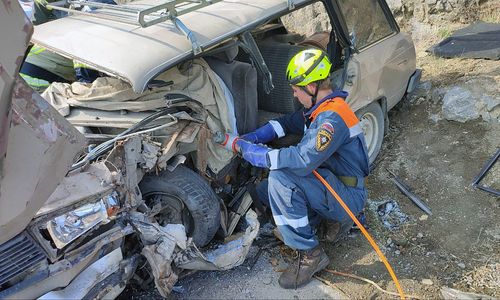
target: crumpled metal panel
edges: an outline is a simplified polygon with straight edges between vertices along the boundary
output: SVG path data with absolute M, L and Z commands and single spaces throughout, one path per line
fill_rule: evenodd
M 10 239 L 23 230 L 52 193 L 66 174 L 76 155 L 83 147 L 85 143 L 85 137 L 80 133 L 51 106 L 21 79 L 16 79 L 15 84 L 12 105 L 12 117 L 6 154 L 2 167 L 2 177 L 0 181 L 0 244 Z
M 219 246 L 217 249 L 203 253 L 195 247 L 189 247 L 185 250 L 177 254 L 174 262 L 176 266 L 183 269 L 202 270 L 227 270 L 237 266 L 243 263 L 258 232 L 260 226 L 256 214 L 253 210 L 249 210 L 245 216 L 247 224 L 248 224 L 242 236 L 233 240 L 226 244 Z
M 33 33 L 33 27 L 17 1 L 0 1 L 0 43 L 1 47 L 0 56 L 0 172 L 2 169 L 2 165 L 1 161 L 4 157 L 7 146 L 8 135 L 10 120 L 10 110 L 14 80 L 17 75 L 24 57 L 25 51 L 29 43 L 30 38 Z
M 121 174 L 116 172 L 109 171 L 103 163 L 95 163 L 86 167 L 83 171 L 75 170 L 67 176 L 63 178 L 61 182 L 47 200 L 42 208 L 36 213 L 36 217 L 50 213 L 58 209 L 81 202 L 81 201 L 86 199 L 90 200 L 100 198 L 100 196 L 108 194 L 113 190 L 115 182 L 121 182 Z

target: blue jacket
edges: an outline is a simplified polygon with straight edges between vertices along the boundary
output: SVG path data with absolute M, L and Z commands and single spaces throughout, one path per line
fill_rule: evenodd
M 298 145 L 270 151 L 268 155 L 272 169 L 287 169 L 302 177 L 319 168 L 327 169 L 337 176 L 346 176 L 362 178 L 369 175 L 369 163 L 368 152 L 365 144 L 363 132 L 359 122 L 349 106 L 344 101 L 348 94 L 342 91 L 336 91 L 321 100 L 309 110 L 305 109 L 284 116 L 276 120 L 281 125 L 283 134 L 302 134 L 303 138 Z

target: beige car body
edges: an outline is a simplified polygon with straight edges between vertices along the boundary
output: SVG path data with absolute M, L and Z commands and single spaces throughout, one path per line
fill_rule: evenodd
M 218 2 L 158 24 L 143 28 L 139 23 L 135 25 L 96 18 L 89 15 L 75 15 L 39 26 L 32 39 L 33 42 L 110 75 L 128 82 L 136 93 L 142 93 L 147 89 L 147 85 L 160 73 L 200 53 L 206 52 L 240 37 L 246 31 L 252 31 L 273 19 L 289 13 L 293 9 L 313 4 L 315 1 L 296 0 L 292 1 L 274 0 L 234 0 Z M 409 34 L 400 32 L 385 2 L 375 5 L 364 5 L 363 1 L 359 3 L 333 0 L 325 2 L 335 28 L 337 37 L 344 48 L 349 47 L 352 53 L 345 71 L 345 83 L 341 88 L 349 92 L 347 102 L 354 111 L 359 111 L 376 101 L 382 108 L 385 126 L 379 126 L 380 121 L 371 113 L 359 117 L 364 127 L 371 163 L 379 151 L 384 132 L 387 128 L 387 111 L 399 102 L 407 92 L 411 91 L 419 81 L 420 73 L 416 68 L 416 58 L 413 42 Z M 143 0 L 130 3 L 129 7 L 136 9 L 158 5 L 154 0 Z M 137 17 L 132 14 L 125 14 L 124 18 L 130 20 Z M 357 40 L 365 39 L 362 45 L 356 45 Z M 274 82 L 284 80 L 273 75 Z M 364 14 L 367 18 L 359 18 L 358 14 Z M 369 22 L 380 22 L 374 26 Z M 265 60 L 256 64 L 261 64 L 266 65 Z M 370 11 L 374 16 L 370 18 Z
M 214 250 L 200 251 L 180 224 L 157 225 L 148 214 L 156 208 L 144 208 L 143 197 L 138 187 L 143 177 L 164 170 L 174 171 L 190 154 L 196 156 L 194 170 L 203 175 L 207 167 L 205 141 L 210 139 L 205 124 L 195 117 L 177 115 L 163 140 L 144 134 L 112 140 L 110 149 L 99 162 L 91 160 L 68 171 L 76 154 L 82 150 L 86 138 L 72 125 L 89 128 L 98 127 L 110 137 L 138 123 L 151 113 L 146 111 L 124 113 L 120 111 L 72 108 L 72 113 L 65 119 L 17 75 L 32 29 L 17 3 L 1 2 L 0 7 L 0 39 L 3 45 L 0 54 L 0 105 L 2 114 L 0 118 L 0 255 L 15 262 L 14 273 L 1 277 L 0 297 L 27 298 L 115 298 L 132 277 L 138 264 L 137 255 L 127 257 L 122 242 L 136 233 L 145 243 L 141 252 L 151 267 L 157 289 L 166 297 L 179 276 L 171 268 L 172 261 L 182 270 L 222 270 L 231 268 L 243 262 L 259 228 L 255 213 L 248 209 L 251 203 L 249 192 L 244 193 L 236 215 L 222 212 L 225 243 Z M 262 82 L 249 88 L 263 90 L 282 87 L 283 78 L 271 73 L 272 62 L 265 60 L 252 35 L 268 33 L 282 25 L 275 22 L 279 17 L 315 3 L 307 0 L 226 0 L 210 2 L 202 1 L 204 7 L 146 27 L 137 23 L 135 14 L 125 13 L 120 23 L 96 15 L 115 15 L 111 7 L 99 9 L 97 13 L 76 14 L 37 26 L 31 41 L 56 53 L 84 64 L 127 83 L 136 94 L 141 95 L 151 89 L 150 85 L 160 75 L 184 62 L 216 53 L 227 45 L 236 45 L 249 53 L 252 68 L 256 68 Z M 400 32 L 384 1 L 375 1 L 378 17 L 385 16 L 385 33 L 371 41 L 373 26 L 364 27 L 356 22 L 370 24 L 367 18 L 356 19 L 353 1 L 325 0 L 325 5 L 345 60 L 332 76 L 332 83 L 349 92 L 348 103 L 356 111 L 365 131 L 367 144 L 373 161 L 380 148 L 384 130 L 387 126 L 387 112 L 418 84 L 420 73 L 415 68 L 415 50 L 410 35 Z M 58 235 L 48 224 L 59 216 L 71 213 L 82 207 L 102 214 L 87 231 L 69 241 L 54 239 Z M 35 259 L 23 266 L 24 256 L 17 260 L 13 246 L 18 243 L 29 248 Z M 140 10 L 160 4 L 153 0 L 131 2 L 127 7 Z M 231 235 L 239 219 L 246 211 L 247 226 L 240 235 Z M 120 196 L 120 207 L 111 206 L 116 191 Z M 163 9 L 162 14 L 144 17 L 145 22 L 167 15 Z M 184 148 L 176 146 L 175 142 L 184 142 Z M 199 176 L 208 181 L 217 180 Z M 272 112 L 271 117 L 282 112 Z

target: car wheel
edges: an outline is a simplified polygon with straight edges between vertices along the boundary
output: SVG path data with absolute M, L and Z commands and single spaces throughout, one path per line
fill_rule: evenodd
M 178 165 L 172 172 L 167 170 L 162 171 L 159 175 L 153 174 L 146 175 L 139 184 L 144 199 L 146 203 L 152 210 L 155 218 L 162 227 L 168 224 L 183 224 L 186 229 L 187 237 L 193 237 L 195 244 L 200 247 L 205 246 L 213 237 L 217 231 L 220 224 L 220 205 L 216 195 L 204 179 L 196 173 L 182 165 Z
M 380 106 L 377 102 L 372 102 L 372 103 L 356 112 L 356 116 L 360 122 L 365 138 L 366 146 L 368 151 L 369 159 L 369 163 L 372 164 L 379 153 L 381 148 L 384 132 L 384 118 L 382 110 Z

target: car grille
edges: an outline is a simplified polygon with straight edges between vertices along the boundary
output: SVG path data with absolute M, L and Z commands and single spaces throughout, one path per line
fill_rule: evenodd
M 29 235 L 28 233 L 23 232 L 1 246 L 0 247 L 0 287 L 14 277 L 27 270 L 46 258 L 46 256 L 39 247 Z

